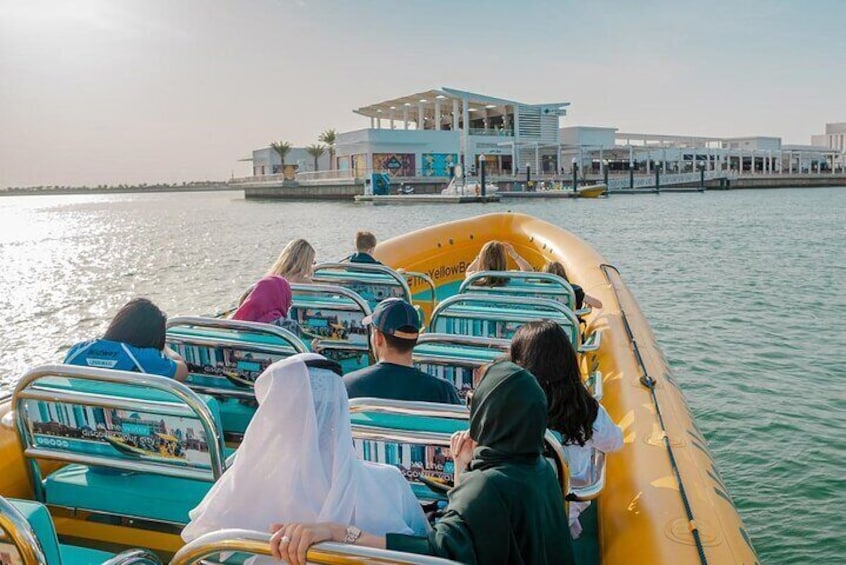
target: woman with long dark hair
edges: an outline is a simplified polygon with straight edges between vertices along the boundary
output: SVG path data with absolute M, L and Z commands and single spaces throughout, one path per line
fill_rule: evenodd
M 136 298 L 124 305 L 113 318 L 103 337 L 76 344 L 68 352 L 63 363 L 70 364 L 161 375 L 174 378 L 180 381 L 184 380 L 188 373 L 187 366 L 179 355 L 165 345 L 167 315 L 147 298 Z
M 577 484 L 585 479 L 588 471 L 592 448 L 608 453 L 622 448 L 623 440 L 621 431 L 613 422 L 607 412 L 584 386 L 576 354 L 565 331 L 553 320 L 526 323 L 518 329 L 513 337 L 510 350 L 511 360 L 533 374 L 546 394 L 548 402 L 548 428 L 559 434 L 570 470 L 571 481 Z M 575 502 L 570 505 L 570 528 L 574 538 L 578 538 L 582 530 L 577 517 L 590 503 Z

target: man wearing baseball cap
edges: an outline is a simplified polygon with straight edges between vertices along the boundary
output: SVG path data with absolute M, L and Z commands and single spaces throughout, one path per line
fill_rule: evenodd
M 363 320 L 364 324 L 371 325 L 371 344 L 378 361 L 375 365 L 347 374 L 344 378 L 349 398 L 364 397 L 374 397 L 400 400 L 434 402 L 457 404 L 461 403 L 456 390 L 452 384 L 414 368 L 412 362 L 412 351 L 419 337 L 420 319 L 416 310 L 410 303 L 398 298 L 391 298 L 380 302 L 372 314 Z

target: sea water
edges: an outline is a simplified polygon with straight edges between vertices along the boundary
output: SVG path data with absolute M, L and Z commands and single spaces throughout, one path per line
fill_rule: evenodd
M 691 406 L 763 563 L 836 562 L 846 557 L 846 543 L 841 533 L 846 501 L 843 466 L 846 459 L 846 290 L 846 188 L 765 190 L 625 196 L 596 200 L 504 201 L 500 204 L 379 206 L 339 203 L 246 201 L 240 192 L 0 197 L 0 388 L 11 385 L 30 365 L 60 361 L 71 343 L 101 335 L 110 317 L 131 297 L 148 296 L 170 314 L 210 314 L 223 309 L 268 268 L 288 239 L 304 237 L 316 247 L 319 260 L 335 260 L 351 252 L 352 236 L 357 229 L 369 229 L 383 239 L 432 224 L 483 213 L 510 210 L 534 215 L 580 234 L 618 268 L 639 301 Z

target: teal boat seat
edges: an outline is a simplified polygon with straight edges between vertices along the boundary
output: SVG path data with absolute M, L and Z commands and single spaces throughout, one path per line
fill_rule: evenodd
M 212 483 L 196 480 L 127 471 L 116 473 L 104 473 L 84 465 L 70 464 L 52 473 L 44 481 L 47 504 L 70 508 L 77 508 L 111 515 L 135 517 L 185 526 L 189 521 L 188 512 L 199 504 L 210 488 Z
M 210 397 L 201 397 L 182 384 L 164 377 L 93 368 L 59 365 L 36 368 L 22 377 L 15 391 L 15 416 L 23 433 L 24 451 L 37 500 L 53 505 L 112 515 L 176 524 L 188 523 L 187 514 L 202 498 L 216 479 L 223 473 L 228 452 L 224 446 L 218 401 Z M 42 479 L 38 459 L 61 461 L 68 464 Z
M 474 389 L 473 373 L 480 366 L 491 363 L 507 354 L 510 344 L 507 340 L 451 334 L 427 333 L 420 336 L 419 340 L 413 351 L 413 362 L 418 369 L 449 382 L 455 386 L 461 398 L 465 398 L 468 392 Z
M 396 466 L 409 482 L 415 494 L 421 501 L 445 500 L 445 494 L 431 489 L 421 480 L 421 476 L 430 478 L 452 481 L 454 476 L 454 463 L 449 450 L 450 436 L 456 431 L 467 429 L 467 408 L 458 406 L 433 403 L 394 401 L 381 399 L 358 398 L 350 400 L 353 442 L 357 453 L 362 460 Z
M 401 298 L 411 303 L 411 293 L 404 277 L 389 267 L 383 265 L 352 263 L 325 263 L 316 266 L 312 278 L 314 282 L 319 283 L 340 286 L 348 289 L 362 297 L 373 310 L 379 302 L 388 298 Z
M 435 310 L 429 325 L 429 331 L 433 332 L 505 339 L 511 339 L 520 326 L 530 321 L 553 320 L 566 331 L 577 351 L 581 344 L 580 330 L 578 320 L 571 310 L 561 303 L 553 300 L 537 298 L 509 296 L 498 296 L 487 294 L 458 294 L 441 302 Z
M 107 552 L 65 544 L 60 544 L 50 515 L 46 507 L 42 504 L 26 500 L 8 499 L 9 503 L 26 519 L 42 549 L 48 565 L 100 565 L 115 556 Z
M 189 375 L 185 383 L 197 392 L 211 394 L 220 399 L 220 409 L 223 431 L 228 439 L 237 440 L 242 436 L 255 411 L 253 385 L 256 378 L 272 363 L 297 353 L 308 351 L 308 347 L 292 332 L 274 325 L 234 320 L 200 317 L 178 317 L 168 320 L 167 344 L 182 356 L 189 368 Z
M 288 316 L 297 322 L 300 337 L 310 348 L 314 340 L 319 341 L 319 352 L 328 358 L 339 363 L 345 373 L 368 366 L 371 361 L 368 327 L 363 324 L 363 319 L 371 314 L 371 309 L 367 301 L 355 292 L 345 287 L 322 284 L 292 284 L 293 300 Z
M 560 302 L 572 311 L 575 311 L 576 300 L 574 290 L 568 281 L 554 274 L 537 272 L 506 271 L 502 272 L 494 271 L 481 271 L 468 276 L 460 285 L 459 293 L 474 293 L 515 297 L 551 299 Z M 502 280 L 504 284 L 500 286 L 490 286 L 480 285 L 479 281 L 488 277 L 496 277 Z M 588 311 L 576 313 L 585 315 Z

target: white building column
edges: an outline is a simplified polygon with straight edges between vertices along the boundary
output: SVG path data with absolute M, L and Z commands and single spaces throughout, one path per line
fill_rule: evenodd
M 456 131 L 459 129 L 459 99 L 453 99 L 452 104 L 453 130 Z
M 409 105 L 407 102 L 403 107 L 403 115 L 404 129 L 408 131 L 409 119 L 409 112 L 408 114 Z
M 788 162 L 789 174 L 791 174 L 792 176 L 793 170 L 793 154 L 791 150 L 789 153 L 788 151 Z
M 468 100 L 466 97 L 462 99 L 462 118 L 463 122 L 462 135 L 462 153 L 464 157 L 464 165 L 465 175 L 469 168 L 471 158 L 467 153 L 469 146 L 469 140 L 468 136 L 469 132 L 469 107 Z
M 370 119 L 370 127 L 372 130 L 375 126 L 375 118 L 371 116 Z
M 441 130 L 441 100 L 436 98 L 435 103 L 435 130 Z
M 418 107 L 417 128 L 420 129 L 425 129 L 424 126 L 424 107 L 422 103 L 418 103 Z

